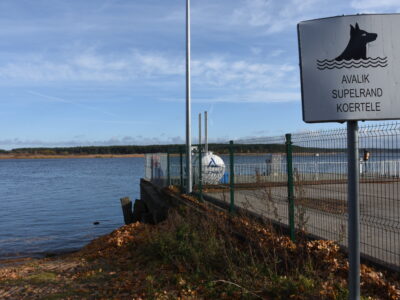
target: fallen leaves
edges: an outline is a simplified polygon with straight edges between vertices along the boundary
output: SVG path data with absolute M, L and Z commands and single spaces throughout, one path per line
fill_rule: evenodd
M 301 241 L 294 243 L 286 236 L 278 235 L 271 230 L 250 219 L 239 217 L 233 217 L 226 212 L 216 211 L 207 207 L 204 203 L 200 203 L 194 196 L 181 195 L 186 199 L 197 205 L 209 214 L 229 221 L 236 232 L 242 233 L 247 239 L 251 239 L 261 248 L 270 248 L 275 250 L 286 263 L 296 269 L 296 265 L 311 258 L 321 277 L 326 279 L 323 283 L 320 295 L 330 299 L 335 299 L 338 295 L 338 287 L 345 289 L 347 287 L 348 271 L 348 261 L 341 251 L 339 245 L 332 241 L 323 240 Z M 380 295 L 376 299 L 400 299 L 400 287 L 398 281 L 390 280 L 381 272 L 375 271 L 371 268 L 363 264 L 361 266 L 361 285 L 364 292 L 375 295 Z
M 159 225 L 155 226 L 135 223 L 117 229 L 109 234 L 94 240 L 79 252 L 62 257 L 32 261 L 19 265 L 11 265 L 0 268 L 0 298 L 14 297 L 16 299 L 39 299 L 44 296 L 56 295 L 60 299 L 198 299 L 207 295 L 210 282 L 199 281 L 191 282 L 190 271 L 182 264 L 170 265 L 159 262 L 148 261 L 139 255 L 136 249 L 148 241 L 149 235 L 156 230 L 162 235 L 164 230 L 168 230 L 168 226 Z M 304 292 L 318 284 L 320 299 L 336 299 L 341 291 L 347 287 L 348 264 L 337 244 L 331 241 L 315 240 L 316 241 L 301 240 L 296 243 L 292 242 L 287 236 L 279 235 L 269 227 L 240 216 L 232 216 L 225 212 L 212 210 L 204 203 L 198 202 L 197 198 L 184 195 L 185 199 L 205 213 L 210 220 L 220 225 L 221 235 L 228 239 L 227 232 L 240 241 L 234 247 L 239 252 L 250 244 L 253 251 L 276 258 L 276 265 L 280 272 L 288 271 L 288 274 L 306 261 L 312 261 L 314 274 L 319 277 L 321 282 L 308 282 L 306 277 L 299 289 Z M 361 271 L 362 291 L 368 293 L 374 299 L 400 299 L 399 281 L 388 279 L 387 274 L 362 264 Z M 240 298 L 245 294 L 251 295 L 249 288 L 221 278 L 218 283 L 218 293 L 215 298 L 225 299 Z M 287 285 L 291 278 L 283 274 L 279 280 Z M 306 299 L 301 295 L 291 294 L 287 299 Z M 263 294 L 257 290 L 253 295 Z M 235 291 L 227 292 L 234 287 Z M 162 283 L 160 278 L 165 278 Z

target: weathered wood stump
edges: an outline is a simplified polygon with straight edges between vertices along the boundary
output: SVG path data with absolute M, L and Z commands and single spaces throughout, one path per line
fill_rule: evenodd
M 147 207 L 145 202 L 142 200 L 136 199 L 134 204 L 133 217 L 133 222 L 137 222 L 137 221 L 145 223 L 154 223 L 153 220 L 153 218 Z
M 123 213 L 124 221 L 126 225 L 133 223 L 134 219 L 133 216 L 132 207 L 132 203 L 129 197 L 124 197 L 120 199 Z

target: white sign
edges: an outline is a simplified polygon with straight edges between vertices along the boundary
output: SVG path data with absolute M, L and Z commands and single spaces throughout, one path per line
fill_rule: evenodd
M 380 15 L 360 15 L 336 17 L 299 22 L 298 29 L 302 92 L 303 121 L 308 122 L 320 122 L 358 120 L 371 120 L 400 119 L 400 14 L 382 14 Z

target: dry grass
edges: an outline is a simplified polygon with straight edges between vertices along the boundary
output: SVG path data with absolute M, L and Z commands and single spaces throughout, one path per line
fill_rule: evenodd
M 190 209 L 185 206 L 171 210 L 167 221 L 154 226 L 137 223 L 121 227 L 110 234 L 95 240 L 79 252 L 65 256 L 48 259 L 29 261 L 20 265 L 10 265 L 0 268 L 0 299 L 10 299 L 348 299 L 346 284 L 348 268 L 346 260 L 335 243 L 328 241 L 312 241 L 302 240 L 295 244 L 286 237 L 276 233 L 268 226 L 262 226 L 248 219 L 211 210 L 203 203 L 198 203 L 196 199 L 184 196 L 197 209 Z M 385 274 L 363 265 L 362 270 L 362 293 L 366 299 L 400 299 L 399 282 Z

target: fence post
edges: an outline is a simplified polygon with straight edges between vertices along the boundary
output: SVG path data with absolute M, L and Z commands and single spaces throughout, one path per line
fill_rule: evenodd
M 183 183 L 183 151 L 182 146 L 179 147 L 180 153 L 180 181 L 181 191 L 183 191 L 184 184 Z
M 171 184 L 170 169 L 170 152 L 168 148 L 167 151 L 167 185 L 170 186 Z
M 230 209 L 229 209 L 232 214 L 234 211 L 234 145 L 233 141 L 230 141 L 229 154 L 230 152 Z
M 291 134 L 286 134 L 286 150 L 287 168 L 287 172 L 288 180 L 287 178 L 288 190 L 288 205 L 289 205 L 288 209 L 289 215 L 288 214 L 289 219 L 290 237 L 293 242 L 295 241 L 295 235 L 294 208 L 295 210 L 294 203 L 294 185 L 293 178 L 292 155 L 292 147 Z
M 198 179 L 199 197 L 199 201 L 203 201 L 202 192 L 202 155 L 201 144 L 199 144 L 198 148 L 199 158 L 198 156 L 199 162 L 199 166 Z

